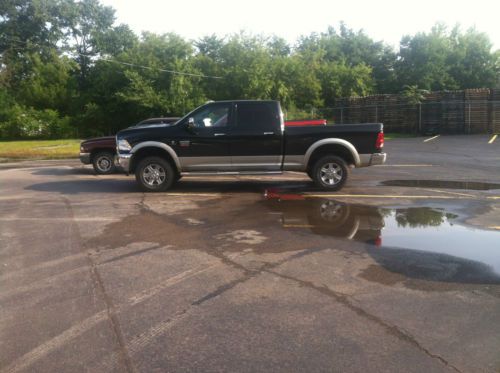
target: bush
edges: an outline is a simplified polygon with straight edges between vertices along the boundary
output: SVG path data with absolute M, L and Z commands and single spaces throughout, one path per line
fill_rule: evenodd
M 64 117 L 61 118 L 56 110 L 49 109 L 41 110 L 37 110 L 17 104 L 11 105 L 13 106 L 0 108 L 0 138 L 7 139 L 34 138 L 69 138 L 74 137 L 75 133 L 74 129 L 70 124 L 70 117 Z

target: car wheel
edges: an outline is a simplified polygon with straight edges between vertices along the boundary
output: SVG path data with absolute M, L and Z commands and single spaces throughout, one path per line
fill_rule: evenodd
M 176 180 L 176 175 L 170 163 L 166 160 L 160 157 L 147 157 L 140 161 L 136 168 L 135 174 L 137 182 L 138 182 L 142 190 L 148 192 L 162 192 L 168 190 L 173 185 Z
M 100 152 L 93 156 L 92 162 L 94 170 L 98 174 L 110 174 L 115 172 L 114 158 L 114 154 L 110 152 Z
M 313 167 L 312 177 L 315 184 L 321 188 L 336 191 L 341 189 L 347 181 L 349 169 L 346 163 L 342 158 L 335 156 L 325 156 L 316 161 Z

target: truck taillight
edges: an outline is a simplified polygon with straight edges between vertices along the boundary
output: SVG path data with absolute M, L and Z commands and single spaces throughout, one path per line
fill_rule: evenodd
M 384 134 L 383 132 L 379 132 L 376 141 L 375 148 L 378 149 L 382 149 L 384 145 Z

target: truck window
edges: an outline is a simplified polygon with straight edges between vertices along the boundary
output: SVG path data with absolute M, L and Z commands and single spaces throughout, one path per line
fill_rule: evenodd
M 203 108 L 199 111 L 194 113 L 192 117 L 193 117 L 196 128 L 226 127 L 228 124 L 229 116 L 231 105 L 229 104 L 216 104 L 214 105 L 209 105 Z
M 279 128 L 279 118 L 277 115 L 272 103 L 265 102 L 237 103 L 237 126 L 238 130 L 261 131 L 271 131 Z

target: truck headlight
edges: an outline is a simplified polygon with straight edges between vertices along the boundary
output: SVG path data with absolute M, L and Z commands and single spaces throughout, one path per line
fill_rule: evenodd
M 127 140 L 121 139 L 119 139 L 117 144 L 119 152 L 120 151 L 130 151 L 132 147 L 131 146 L 128 142 Z

